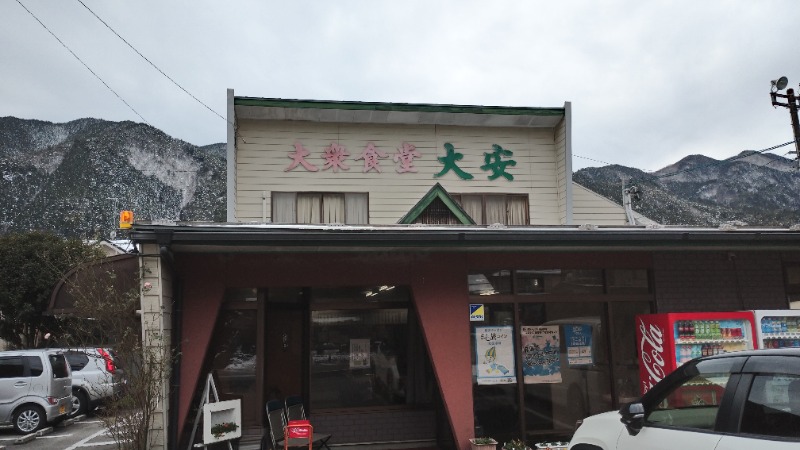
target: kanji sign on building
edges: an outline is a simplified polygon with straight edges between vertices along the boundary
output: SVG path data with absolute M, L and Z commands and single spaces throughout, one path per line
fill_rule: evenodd
M 483 157 L 484 164 L 479 168 L 488 173 L 487 178 L 492 181 L 501 177 L 509 181 L 514 181 L 514 175 L 508 171 L 517 164 L 515 160 L 511 159 L 513 152 L 497 144 L 492 144 L 492 152 L 484 152 Z M 442 144 L 446 155 L 435 158 L 443 167 L 432 178 L 438 178 L 446 175 L 451 172 L 463 180 L 474 180 L 474 175 L 463 169 L 459 164 L 466 156 L 457 150 L 451 142 Z M 323 148 L 321 157 L 324 161 L 321 171 L 330 170 L 336 174 L 341 170 L 347 171 L 351 168 L 345 163 L 350 155 L 346 147 L 336 142 L 332 142 L 329 146 Z M 395 164 L 395 171 L 400 174 L 418 173 L 414 160 L 424 156 L 412 143 L 404 142 L 390 158 Z M 373 142 L 368 142 L 361 153 L 352 159 L 356 161 L 363 161 L 362 173 L 374 172 L 383 173 L 381 161 L 390 157 L 388 153 L 379 149 Z M 283 171 L 288 172 L 300 167 L 309 172 L 319 172 L 320 168 L 309 162 L 307 158 L 311 156 L 311 152 L 299 142 L 295 142 L 293 151 L 288 152 L 288 156 L 292 161 Z

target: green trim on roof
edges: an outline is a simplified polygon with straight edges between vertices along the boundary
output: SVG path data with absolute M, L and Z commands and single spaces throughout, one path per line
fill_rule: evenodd
M 436 198 L 440 199 L 460 222 L 462 225 L 475 225 L 475 222 L 447 192 L 439 183 L 436 183 L 417 203 L 408 213 L 401 218 L 398 224 L 412 224 L 422 213 Z
M 549 116 L 564 116 L 565 108 L 554 107 L 548 108 L 459 105 L 426 104 L 365 102 L 343 101 L 299 100 L 247 97 L 234 97 L 234 106 L 272 107 L 279 108 L 335 109 L 346 110 L 418 112 L 431 112 L 454 113 L 514 115 Z

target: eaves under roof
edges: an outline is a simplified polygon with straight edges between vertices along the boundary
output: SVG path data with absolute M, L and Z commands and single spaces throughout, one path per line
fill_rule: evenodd
M 440 125 L 550 128 L 557 125 L 565 115 L 566 107 L 519 107 L 464 105 L 398 103 L 340 101 L 304 100 L 244 97 L 233 97 L 233 104 L 237 120 L 243 119 L 266 120 L 288 120 L 324 122 L 391 124 L 417 124 Z
M 140 244 L 159 244 L 177 252 L 202 252 L 225 253 L 252 252 L 362 252 L 396 250 L 401 251 L 428 251 L 473 252 L 488 251 L 517 252 L 630 251 L 679 251 L 683 250 L 746 251 L 800 251 L 800 231 L 782 228 L 722 228 L 615 226 L 526 226 L 514 227 L 476 226 L 364 225 L 290 225 L 234 223 L 193 223 L 163 224 L 135 223 L 130 235 L 131 239 Z

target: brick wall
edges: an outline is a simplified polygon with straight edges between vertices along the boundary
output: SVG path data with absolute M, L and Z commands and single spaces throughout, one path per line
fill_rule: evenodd
M 788 305 L 785 293 L 781 254 L 777 252 L 656 252 L 653 257 L 655 297 L 658 312 L 709 311 L 743 310 L 752 309 L 787 309 Z

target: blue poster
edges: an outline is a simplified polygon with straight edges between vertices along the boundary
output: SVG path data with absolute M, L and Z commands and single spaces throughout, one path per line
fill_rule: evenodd
M 567 352 L 567 357 L 568 365 L 572 366 L 587 365 L 593 364 L 592 343 L 592 326 L 587 324 L 564 324 Z
M 550 383 L 561 383 L 560 352 L 560 343 L 559 326 L 521 326 L 524 384 Z

